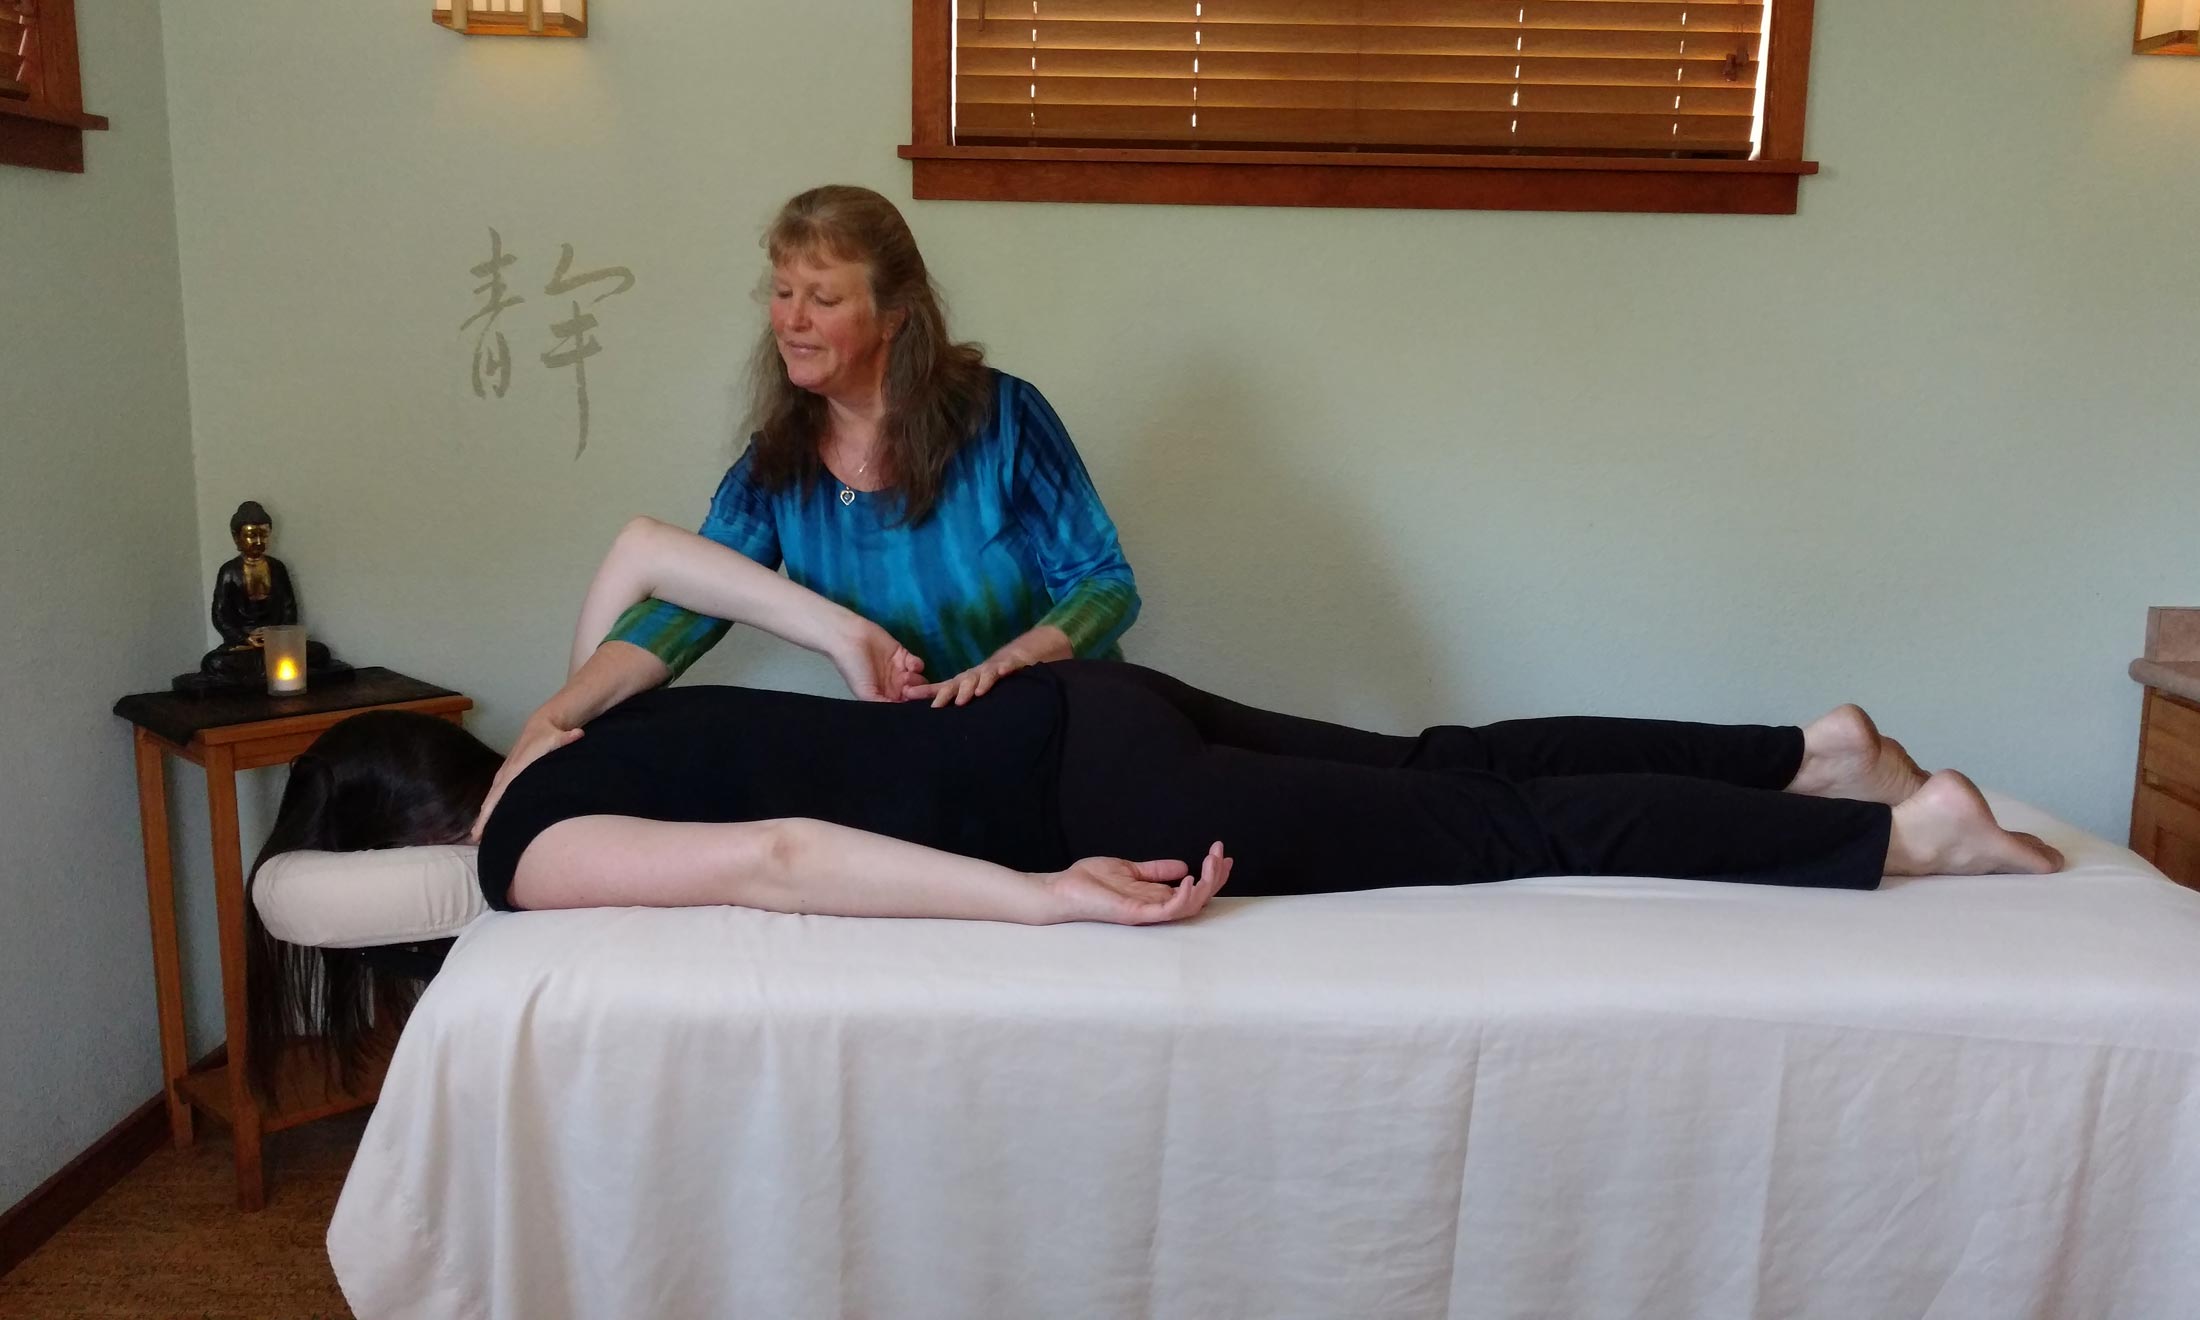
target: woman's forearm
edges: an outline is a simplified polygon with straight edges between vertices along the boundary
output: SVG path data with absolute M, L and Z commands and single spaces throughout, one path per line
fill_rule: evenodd
M 647 649 L 620 641 L 606 641 L 577 664 L 565 684 L 536 710 L 531 720 L 559 729 L 579 729 L 601 713 L 637 694 L 664 684 L 671 677 L 670 667 Z
M 517 868 L 512 897 L 525 908 L 621 905 L 670 906 L 727 904 L 787 913 L 989 920 L 1033 925 L 1061 920 L 1068 916 L 1045 880 L 994 864 L 810 818 L 724 824 L 657 821 L 618 816 L 590 816 L 554 824 L 528 846 Z
M 640 517 L 629 521 L 614 538 L 586 592 L 573 637 L 570 670 L 576 674 L 595 653 L 626 610 L 650 596 L 658 528 L 666 525 Z
M 1067 634 L 1062 629 L 1041 622 L 996 650 L 992 656 L 997 659 L 1013 659 L 1027 665 L 1053 662 L 1073 658 L 1075 651 Z
M 670 676 L 670 667 L 649 651 L 622 641 L 606 642 L 573 672 L 566 683 L 529 716 L 490 784 L 469 834 L 477 842 L 509 784 L 539 757 L 570 742 L 585 725 L 607 709 L 640 692 L 663 684 Z
M 1040 924 L 1057 919 L 1045 884 L 1040 878 L 991 863 L 816 819 L 778 821 L 784 832 L 780 863 L 754 890 L 750 903 L 773 910 L 857 916 L 891 916 L 968 919 Z
M 1050 626 L 1059 631 L 1073 654 L 1088 657 L 1100 655 L 1123 635 L 1137 618 L 1141 608 L 1140 596 L 1126 564 L 1115 571 L 1094 574 L 1067 590 L 1041 619 L 1040 626 Z
M 641 600 L 653 597 L 695 612 L 756 627 L 810 650 L 825 650 L 839 632 L 859 621 L 851 612 L 730 549 L 695 534 L 652 519 L 638 518 L 630 521 L 615 540 L 586 595 L 574 639 L 573 664 L 576 671 L 587 661 L 624 611 Z

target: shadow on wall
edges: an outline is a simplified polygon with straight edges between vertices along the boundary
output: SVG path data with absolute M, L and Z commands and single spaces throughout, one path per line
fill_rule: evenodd
M 1127 641 L 1128 656 L 1238 700 L 1397 732 L 1466 718 L 1465 700 L 1413 600 L 1412 565 L 1396 562 L 1364 514 L 1368 493 L 1384 486 L 1359 438 L 1340 434 L 1319 454 L 1283 448 L 1274 437 L 1307 428 L 1308 418 L 1287 418 L 1226 358 L 1189 356 L 1173 360 L 1167 376 L 1147 379 L 1137 414 L 1152 419 L 1127 441 L 1130 460 L 1104 492 L 1140 579 L 1145 611 Z

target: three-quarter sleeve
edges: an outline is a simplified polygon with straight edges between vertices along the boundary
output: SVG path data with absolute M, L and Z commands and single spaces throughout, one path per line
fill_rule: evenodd
M 651 652 L 667 665 L 676 679 L 724 636 L 731 626 L 726 621 L 690 611 L 651 597 L 637 603 L 624 612 L 604 640 L 628 642 Z M 777 570 L 782 560 L 775 518 L 764 493 L 757 488 L 750 474 L 750 456 L 746 451 L 721 482 L 699 534 L 740 553 L 768 569 Z
M 1035 556 L 1052 606 L 1036 623 L 1061 629 L 1079 658 L 1107 652 L 1136 619 L 1141 605 L 1133 573 L 1121 549 L 1118 534 L 1062 422 L 1040 392 L 1026 382 L 1015 381 L 1008 423 L 1013 426 L 1014 453 L 1010 468 L 1009 504 Z

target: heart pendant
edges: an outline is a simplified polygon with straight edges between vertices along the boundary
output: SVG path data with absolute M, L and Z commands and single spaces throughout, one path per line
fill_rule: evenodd
M 839 499 L 843 506 L 852 506 L 855 496 L 854 490 L 844 487 L 839 495 Z

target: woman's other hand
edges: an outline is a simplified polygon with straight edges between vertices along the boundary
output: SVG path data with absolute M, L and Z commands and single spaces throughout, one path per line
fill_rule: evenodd
M 1172 922 L 1198 914 L 1226 881 L 1234 864 L 1217 841 L 1203 858 L 1198 879 L 1189 879 L 1189 868 L 1179 860 L 1137 862 L 1107 857 L 1085 858 L 1066 870 L 1044 877 L 1059 922 L 1082 920 L 1136 925 Z
M 866 701 L 898 702 L 914 698 L 922 684 L 923 661 L 898 643 L 887 631 L 872 622 L 858 618 L 826 652 L 855 698 Z
M 938 683 L 916 685 L 909 690 L 908 697 L 914 700 L 929 699 L 935 709 L 951 704 L 961 706 L 986 693 L 1003 677 L 1036 664 L 1071 658 L 1074 653 L 1066 634 L 1052 625 L 1040 624 L 1009 642 L 980 664 Z
M 583 735 L 581 728 L 562 728 L 539 712 L 528 720 L 502 765 L 495 775 L 470 832 L 470 840 L 478 845 L 487 820 L 513 779 L 540 757 L 551 751 L 568 745 Z
M 989 692 L 1000 679 L 1030 665 L 1031 661 L 1010 652 L 995 656 L 959 674 L 936 683 L 915 685 L 909 692 L 910 700 L 930 699 L 932 707 L 939 708 L 950 704 L 961 706 Z

